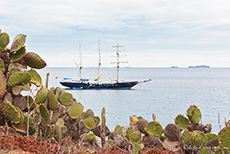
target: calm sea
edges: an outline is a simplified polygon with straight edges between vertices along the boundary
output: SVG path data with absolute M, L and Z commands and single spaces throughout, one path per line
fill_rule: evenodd
M 171 69 L 169 68 L 121 68 L 120 73 L 120 80 L 137 80 L 139 81 L 151 78 L 152 82 L 143 83 L 136 86 L 129 90 L 73 90 L 67 89 L 68 92 L 72 93 L 77 100 L 83 104 L 84 110 L 91 109 L 94 111 L 95 115 L 100 116 L 102 107 L 105 107 L 106 111 L 107 124 L 112 131 L 118 123 L 123 126 L 128 125 L 130 116 L 134 115 L 141 116 L 150 121 L 152 120 L 152 113 L 156 114 L 156 120 L 160 122 L 164 128 L 169 123 L 174 123 L 174 119 L 178 114 L 182 114 L 186 115 L 186 111 L 189 106 L 194 104 L 200 108 L 202 115 L 202 124 L 211 123 L 213 127 L 212 132 L 216 133 L 220 130 L 220 126 L 224 127 L 224 118 L 230 119 L 230 68 L 180 68 Z M 43 85 L 45 81 L 46 73 L 50 73 L 49 87 L 55 86 L 60 86 L 61 88 L 65 88 L 58 83 L 64 77 L 70 77 L 78 79 L 78 69 L 74 68 L 46 68 L 38 71 L 43 79 Z M 111 78 L 116 80 L 116 70 L 112 68 L 102 68 L 101 72 L 103 80 L 109 81 Z M 97 68 L 83 68 L 82 77 L 92 77 L 97 76 Z M 220 125 L 218 123 L 218 116 L 220 120 Z M 58 80 L 54 78 L 58 76 Z

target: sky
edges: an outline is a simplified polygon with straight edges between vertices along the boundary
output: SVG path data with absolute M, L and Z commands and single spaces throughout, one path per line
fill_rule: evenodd
M 212 67 L 230 67 L 230 0 L 192 0 L 194 1 L 183 0 L 85 0 L 1 0 L 0 19 L 0 29 L 10 35 L 11 42 L 17 34 L 27 34 L 26 44 L 27 52 L 34 52 L 39 54 L 46 62 L 48 67 L 75 67 L 73 60 L 79 64 L 79 44 L 81 44 L 82 62 L 82 67 L 97 67 L 98 63 L 98 39 L 100 39 L 100 47 L 102 58 L 102 67 L 112 67 L 111 61 L 115 61 L 115 51 L 112 46 L 118 43 L 125 46 L 120 53 L 124 55 L 120 60 L 130 62 L 120 66 L 142 67 L 168 67 L 172 66 L 187 67 L 191 65 L 208 65 Z

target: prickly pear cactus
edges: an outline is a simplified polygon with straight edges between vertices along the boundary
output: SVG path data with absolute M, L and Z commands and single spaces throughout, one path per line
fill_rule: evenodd
M 122 127 L 119 125 L 117 125 L 114 130 L 114 134 L 115 133 L 119 135 L 122 135 Z
M 194 105 L 192 105 L 188 108 L 187 112 L 187 116 L 191 123 L 194 124 L 198 124 L 201 118 L 201 113 L 198 107 Z
M 189 120 L 185 117 L 182 115 L 181 114 L 177 115 L 177 117 L 175 119 L 175 123 L 179 128 L 183 130 L 184 129 L 188 127 L 189 125 Z
M 96 135 L 91 133 L 87 135 L 86 139 L 90 142 L 94 141 L 96 137 Z
M 131 125 L 135 125 L 138 121 L 138 117 L 135 115 L 131 116 L 130 117 L 130 121 Z
M 72 104 L 72 105 L 68 107 L 67 113 L 72 119 L 76 119 L 77 118 L 82 114 L 83 110 L 83 105 L 82 107 L 81 103 L 74 103 L 76 104 Z
M 10 62 L 15 63 L 13 62 L 17 62 L 23 59 L 23 58 L 26 54 L 26 50 L 25 47 L 22 47 L 22 48 L 17 51 L 17 52 L 12 55 Z
M 185 130 L 184 131 L 182 135 L 182 144 L 186 146 L 193 144 L 191 143 L 192 137 L 192 135 L 189 131 Z
M 101 141 L 102 147 L 104 147 L 106 134 L 105 135 L 106 121 L 105 113 L 105 109 L 103 106 L 101 113 L 101 126 L 100 130 L 101 134 L 100 132 L 101 136 Z
M 62 92 L 59 99 L 61 104 L 67 106 L 68 106 L 72 104 L 72 98 L 73 98 L 72 94 L 71 94 L 67 92 Z
M 162 134 L 163 130 L 163 128 L 160 123 L 156 121 L 151 121 L 153 122 L 149 122 L 145 128 L 146 132 L 153 136 L 160 136 Z
M 46 87 L 42 86 L 39 91 L 38 91 L 36 96 L 35 97 L 35 104 L 39 104 L 37 105 L 44 103 L 46 101 L 48 93 L 48 89 Z
M 9 43 L 9 35 L 6 33 L 0 33 L 0 53 L 2 53 L 5 49 L 6 47 Z
M 96 125 L 94 120 L 90 117 L 89 117 L 85 119 L 85 127 L 89 129 L 90 130 L 92 130 Z
M 193 136 L 192 142 L 193 146 L 200 147 L 205 147 L 208 141 L 208 140 L 204 133 L 200 131 L 193 131 L 192 134 L 192 138 Z
M 4 102 L 0 105 L 0 109 L 3 114 L 4 112 L 4 114 L 8 120 L 11 120 L 9 121 L 13 124 L 20 124 L 21 122 L 21 117 L 22 119 L 20 111 L 13 105 L 9 102 Z
M 5 65 L 2 59 L 0 57 L 0 72 L 3 73 L 5 72 Z
M 24 57 L 24 59 L 27 65 L 32 68 L 39 69 L 44 68 L 46 65 L 45 61 L 42 60 L 40 56 L 35 53 L 31 52 L 28 52 Z
M 20 71 L 16 71 L 18 72 L 15 72 L 10 76 L 8 80 L 7 85 L 11 87 L 17 85 L 24 85 L 30 82 L 31 78 L 30 74 L 26 72 Z
M 44 123 L 48 124 L 49 122 L 49 116 L 50 118 L 49 112 L 47 108 L 44 104 L 40 104 L 39 107 L 41 116 Z
M 31 75 L 31 81 L 29 81 L 39 87 L 41 86 L 42 82 L 42 80 L 40 76 L 37 72 L 38 71 L 32 69 L 27 72 Z
M 210 141 L 217 138 L 217 135 L 213 133 L 205 133 L 206 136 L 208 141 Z
M 18 34 L 14 39 L 12 44 L 11 47 L 11 52 L 17 51 L 22 48 L 25 43 L 26 39 L 26 35 L 22 34 Z
M 56 126 L 54 129 L 54 137 L 56 141 L 56 142 L 60 142 L 60 141 L 62 137 L 62 132 L 59 126 Z
M 49 109 L 54 110 L 56 110 L 58 106 L 58 102 L 53 92 L 54 91 L 49 90 L 48 97 L 48 105 Z
M 215 152 L 212 152 L 212 150 L 208 148 L 205 148 L 201 150 L 200 153 L 201 154 L 213 154 Z
M 6 80 L 2 72 L 0 72 L 0 84 L 1 82 L 0 87 L 0 103 L 5 94 L 6 90 Z
M 137 143 L 141 140 L 141 133 L 138 131 L 136 131 L 132 133 L 130 137 L 131 144 L 132 143 L 134 144 Z
M 222 129 L 221 130 L 218 134 L 218 139 L 221 146 L 224 147 L 230 148 L 230 127 L 226 127 Z
M 140 149 L 141 149 L 141 146 L 138 144 L 134 144 L 133 147 L 130 152 L 132 153 L 130 154 L 138 154 Z

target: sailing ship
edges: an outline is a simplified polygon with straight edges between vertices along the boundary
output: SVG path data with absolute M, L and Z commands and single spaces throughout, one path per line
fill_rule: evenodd
M 120 45 L 119 45 L 117 41 L 117 45 L 113 46 L 113 48 L 116 48 L 116 62 L 112 62 L 114 65 L 114 63 L 116 64 L 117 72 L 117 79 L 110 82 L 105 82 L 101 81 L 100 77 L 101 69 L 101 59 L 100 44 L 100 40 L 98 40 L 99 59 L 98 68 L 98 76 L 94 78 L 93 77 L 93 81 L 90 81 L 90 79 L 81 77 L 82 71 L 81 49 L 81 45 L 79 43 L 79 47 L 80 61 L 79 66 L 75 61 L 75 63 L 79 70 L 79 80 L 72 80 L 72 78 L 64 78 L 61 82 L 60 80 L 60 84 L 66 87 L 68 87 L 72 89 L 130 89 L 136 85 L 140 83 L 145 82 L 151 81 L 151 79 L 140 81 L 126 81 L 128 82 L 123 81 L 119 81 L 119 71 L 120 67 L 119 64 L 123 62 L 121 61 L 120 60 L 120 48 L 125 47 Z

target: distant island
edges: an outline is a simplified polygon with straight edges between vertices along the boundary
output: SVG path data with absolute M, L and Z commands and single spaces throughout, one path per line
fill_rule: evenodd
M 210 66 L 204 65 L 198 65 L 194 66 L 190 66 L 187 68 L 210 68 Z
M 178 66 L 172 66 L 169 68 L 178 68 Z

